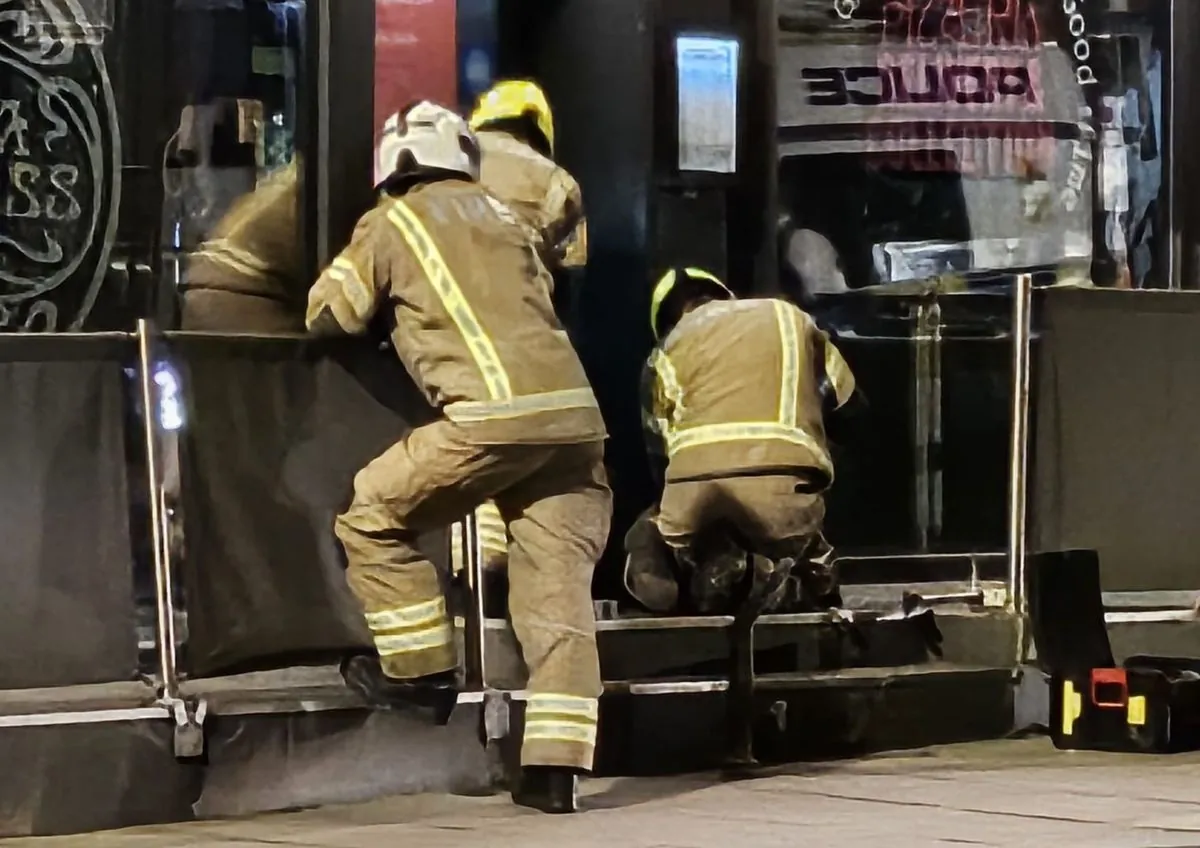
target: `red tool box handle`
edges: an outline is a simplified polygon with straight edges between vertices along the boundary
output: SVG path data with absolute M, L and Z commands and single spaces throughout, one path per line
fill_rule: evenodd
M 1120 668 L 1113 669 L 1093 669 L 1091 673 L 1091 700 L 1096 707 L 1118 709 L 1126 707 L 1128 700 L 1128 686 L 1126 669 Z M 1114 686 L 1119 687 L 1119 700 L 1115 701 L 1107 699 L 1101 700 L 1100 686 Z

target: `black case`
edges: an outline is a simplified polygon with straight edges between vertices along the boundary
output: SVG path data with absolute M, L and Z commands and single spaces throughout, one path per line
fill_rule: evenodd
M 1028 562 L 1030 615 L 1041 667 L 1050 675 L 1050 735 L 1057 749 L 1121 752 L 1167 753 L 1200 749 L 1200 659 L 1134 656 L 1119 666 L 1114 662 L 1105 624 L 1097 551 L 1081 550 L 1033 555 Z

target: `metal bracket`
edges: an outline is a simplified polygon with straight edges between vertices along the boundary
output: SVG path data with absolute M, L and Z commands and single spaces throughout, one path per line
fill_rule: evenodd
M 170 709 L 175 723 L 173 744 L 175 757 L 179 759 L 191 759 L 203 756 L 205 748 L 204 730 L 203 726 L 208 709 L 206 700 L 200 699 L 194 705 L 182 699 L 161 698 L 159 702 Z
M 998 608 L 1006 608 L 1008 601 L 1008 592 L 1006 588 L 992 587 L 982 587 L 983 598 L 982 603 L 983 607 L 991 609 Z
M 511 730 L 511 692 L 488 690 L 484 695 L 482 706 L 482 716 L 485 740 L 485 746 L 508 737 Z
M 495 744 L 507 738 L 511 732 L 511 707 L 512 693 L 508 691 L 485 689 L 481 694 L 479 718 L 477 729 L 479 742 L 487 750 L 492 750 Z

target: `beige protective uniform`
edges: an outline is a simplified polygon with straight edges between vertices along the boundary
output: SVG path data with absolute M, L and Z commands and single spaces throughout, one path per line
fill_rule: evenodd
M 182 291 L 182 329 L 198 331 L 274 333 L 303 331 L 305 285 L 302 279 L 303 260 L 297 238 L 299 195 L 298 167 L 295 161 L 270 175 L 256 190 L 241 198 L 218 223 L 209 239 L 190 255 Z
M 480 183 L 509 207 L 537 235 L 543 260 L 550 271 L 582 267 L 587 263 L 587 226 L 580 187 L 576 181 L 564 168 L 507 132 L 482 127 L 476 134 L 481 150 Z
M 612 500 L 603 469 L 604 422 L 580 362 L 555 314 L 546 289 L 546 272 L 510 211 L 476 184 L 458 179 L 418 185 L 399 199 L 385 196 L 359 223 L 351 242 L 311 289 L 306 323 L 313 332 L 363 333 L 378 308 L 394 315 L 392 342 L 408 371 L 444 418 L 416 430 L 364 468 L 355 478 L 353 503 L 336 521 L 336 532 L 348 555 L 348 583 L 363 605 L 386 675 L 406 680 L 455 668 L 457 661 L 452 629 L 436 569 L 414 545 L 420 532 L 449 525 L 490 497 L 498 505 L 512 536 L 509 570 L 511 618 L 530 673 L 522 763 L 591 769 L 601 688 L 590 586 L 594 567 L 607 540 Z
M 667 456 L 664 490 L 655 521 L 664 541 L 676 551 L 688 551 L 696 535 L 719 520 L 731 523 L 765 556 L 800 556 L 807 551 L 816 560 L 827 551 L 820 536 L 824 513 L 823 492 L 833 481 L 833 466 L 827 447 L 822 417 L 822 384 L 832 390 L 840 407 L 854 392 L 854 378 L 839 352 L 808 315 L 787 301 L 773 299 L 711 301 L 686 314 L 650 356 L 644 386 L 644 420 L 652 450 Z
M 482 152 L 480 183 L 512 210 L 535 236 L 544 263 L 550 271 L 583 267 L 587 260 L 587 227 L 579 185 L 565 169 L 507 132 L 482 128 L 476 134 Z M 476 523 L 485 566 L 491 568 L 501 567 L 507 559 L 507 528 L 495 503 L 483 504 L 476 513 Z M 460 567 L 461 535 L 456 525 L 452 550 L 456 559 L 455 567 Z

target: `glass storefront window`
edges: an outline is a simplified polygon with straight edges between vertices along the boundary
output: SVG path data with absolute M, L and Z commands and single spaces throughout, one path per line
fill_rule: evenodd
M 164 150 L 162 235 L 163 267 L 169 286 L 181 292 L 182 326 L 186 329 L 225 331 L 282 331 L 302 329 L 302 298 L 307 285 L 300 236 L 301 175 L 297 153 L 297 135 L 302 113 L 299 81 L 302 73 L 306 5 L 304 0 L 176 0 L 173 22 L 174 53 L 171 91 L 179 100 L 178 120 Z
M 72 0 L 53 5 L 29 1 L 0 4 L 0 331 L 57 331 L 81 328 L 89 318 L 105 277 L 119 205 L 120 146 L 117 111 L 103 50 L 107 4 Z
M 778 49 L 780 194 L 785 220 L 784 270 L 794 285 L 854 289 L 949 275 L 969 280 L 1032 270 L 1040 283 L 1146 288 L 1167 286 L 1164 201 L 1164 77 L 1167 23 L 1166 0 L 876 0 L 781 0 Z

